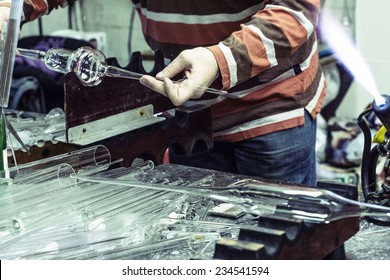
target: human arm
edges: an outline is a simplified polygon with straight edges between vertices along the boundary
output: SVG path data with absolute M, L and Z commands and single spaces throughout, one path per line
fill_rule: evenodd
M 24 18 L 22 22 L 23 23 L 34 20 L 41 16 L 41 15 L 48 14 L 54 9 L 66 7 L 76 1 L 77 0 L 27 0 L 24 4 Z
M 223 87 L 222 89 L 227 90 L 239 85 L 243 89 L 247 81 L 253 85 L 253 79 L 262 84 L 266 83 L 292 69 L 295 64 L 300 64 L 310 56 L 315 54 L 315 35 L 313 31 L 318 17 L 319 1 L 296 0 L 298 1 L 260 1 L 250 18 L 235 29 L 231 29 L 232 33 L 218 44 L 208 47 L 213 54 L 211 61 L 215 60 L 217 63 Z M 199 64 L 204 62 L 195 56 L 199 52 L 195 49 L 186 51 L 188 56 L 193 52 L 193 63 Z M 159 84 L 154 89 L 166 95 L 164 88 Z M 207 63 L 193 69 L 208 69 Z M 208 76 L 208 83 L 213 80 L 214 76 Z M 196 92 L 192 98 L 198 97 L 200 92 Z M 188 100 L 191 93 L 181 100 Z M 178 75 L 181 70 L 176 67 Z M 180 53 L 177 59 L 182 58 Z M 160 82 L 162 78 L 158 75 Z M 154 79 L 155 84 L 159 83 Z M 149 83 L 152 78 L 148 78 Z
M 24 2 L 23 9 L 22 24 L 26 23 L 26 22 L 35 20 L 40 16 L 45 14 L 49 14 L 52 10 L 61 7 L 65 7 L 70 4 L 77 0 L 70 0 L 64 1 L 66 0 L 28 0 Z M 8 20 L 10 11 L 11 4 L 11 0 L 2 0 L 0 3 L 0 31 L 4 22 Z
M 276 0 L 269 1 L 265 8 L 257 12 L 248 23 L 241 25 L 241 29 L 233 32 L 231 36 L 216 45 L 210 47 L 217 60 L 221 74 L 223 89 L 227 90 L 248 80 L 256 76 L 267 73 L 267 76 L 273 77 L 272 72 L 277 73 L 281 73 L 286 71 L 290 68 L 292 64 L 298 64 L 304 58 L 298 53 L 307 42 L 315 42 L 315 27 L 318 20 L 320 4 L 320 0 L 301 0 L 291 1 Z M 308 44 L 305 48 L 310 48 L 312 44 Z

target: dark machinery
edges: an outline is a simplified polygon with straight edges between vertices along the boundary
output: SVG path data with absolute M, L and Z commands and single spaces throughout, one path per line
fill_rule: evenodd
M 384 95 L 383 105 L 374 101 L 371 108 L 361 113 L 357 121 L 364 135 L 364 143 L 361 170 L 361 182 L 363 195 L 365 201 L 374 204 L 384 206 L 390 206 L 390 187 L 388 178 L 390 174 L 390 147 L 388 130 L 390 127 L 390 119 L 389 96 Z M 370 127 L 368 119 L 373 119 L 376 115 L 383 125 L 377 132 L 374 138 L 372 138 Z M 369 221 L 379 225 L 390 226 L 390 219 L 386 217 L 384 218 L 367 217 Z M 379 173 L 377 171 L 378 167 L 382 170 Z M 380 161 L 384 158 L 384 163 Z

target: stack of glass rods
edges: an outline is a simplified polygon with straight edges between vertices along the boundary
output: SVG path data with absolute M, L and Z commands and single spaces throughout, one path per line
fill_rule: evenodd
M 171 226 L 181 221 L 169 218 L 170 214 L 181 211 L 183 205 L 188 198 L 188 195 L 164 190 L 146 190 L 135 187 L 123 186 L 114 186 L 105 182 L 99 183 L 78 180 L 76 176 L 91 176 L 107 180 L 125 180 L 131 182 L 143 181 L 147 172 L 153 171 L 155 165 L 149 160 L 128 168 L 109 168 L 112 163 L 108 150 L 103 146 L 99 145 L 28 164 L 21 165 L 9 171 L 15 178 L 0 187 L 2 211 L 0 215 L 0 233 L 1 239 L 0 258 L 5 259 L 30 258 L 34 259 L 111 258 L 129 257 L 142 258 L 147 254 L 158 253 L 161 258 L 169 258 L 172 247 L 193 252 L 187 248 L 193 243 L 209 245 L 209 240 L 219 237 L 219 226 L 212 228 L 212 237 L 207 222 L 201 226 L 201 221 L 191 227 L 188 223 L 181 226 L 177 225 L 175 231 L 181 232 L 176 238 Z M 199 231 L 208 228 L 202 238 L 192 238 L 195 232 L 199 237 Z M 164 247 L 166 253 L 160 254 Z M 220 227 L 225 231 L 229 227 Z M 168 231 L 171 236 L 167 239 Z M 145 251 L 140 249 L 149 248 Z

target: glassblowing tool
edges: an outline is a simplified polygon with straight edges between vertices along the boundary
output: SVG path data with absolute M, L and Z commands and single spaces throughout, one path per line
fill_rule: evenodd
M 3 108 L 8 107 L 14 62 L 17 42 L 19 36 L 20 24 L 24 0 L 12 0 L 9 18 L 8 22 L 3 23 L 1 30 L 0 49 L 0 115 L 0 167 L 1 177 L 5 177 L 4 171 L 4 167 L 7 163 L 6 148 L 7 148 L 6 139 L 6 121 Z
M 24 0 L 13 0 L 11 6 L 9 20 L 3 24 L 1 32 L 1 37 L 0 68 L 0 102 L 1 107 L 7 107 L 9 98 L 13 69 L 16 50 L 17 42 L 19 36 L 20 28 L 20 22 L 22 13 L 23 5 Z
M 88 47 L 81 47 L 75 51 L 67 50 L 68 49 L 54 48 L 50 49 L 46 52 L 37 50 L 18 48 L 18 52 L 22 56 L 44 62 L 47 67 L 52 70 L 57 72 L 64 73 L 74 72 L 80 80 L 84 86 L 94 86 L 99 85 L 106 76 L 110 77 L 132 79 L 138 80 L 144 75 L 139 73 L 127 70 L 107 64 L 105 55 L 99 50 Z M 192 86 L 197 90 L 200 90 L 214 94 L 226 94 L 226 91 L 225 91 L 196 85 Z

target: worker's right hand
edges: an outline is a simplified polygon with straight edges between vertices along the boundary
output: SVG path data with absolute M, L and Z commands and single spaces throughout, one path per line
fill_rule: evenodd
M 142 84 L 159 93 L 170 98 L 170 99 L 175 106 L 179 106 L 190 99 L 196 99 L 201 97 L 212 82 L 218 77 L 219 73 L 218 65 L 213 53 L 209 49 L 202 47 L 198 47 L 193 49 L 189 49 L 181 52 L 171 63 L 154 77 L 145 74 L 140 80 L 141 84 Z M 176 81 L 170 80 L 180 74 L 182 75 L 182 79 Z

